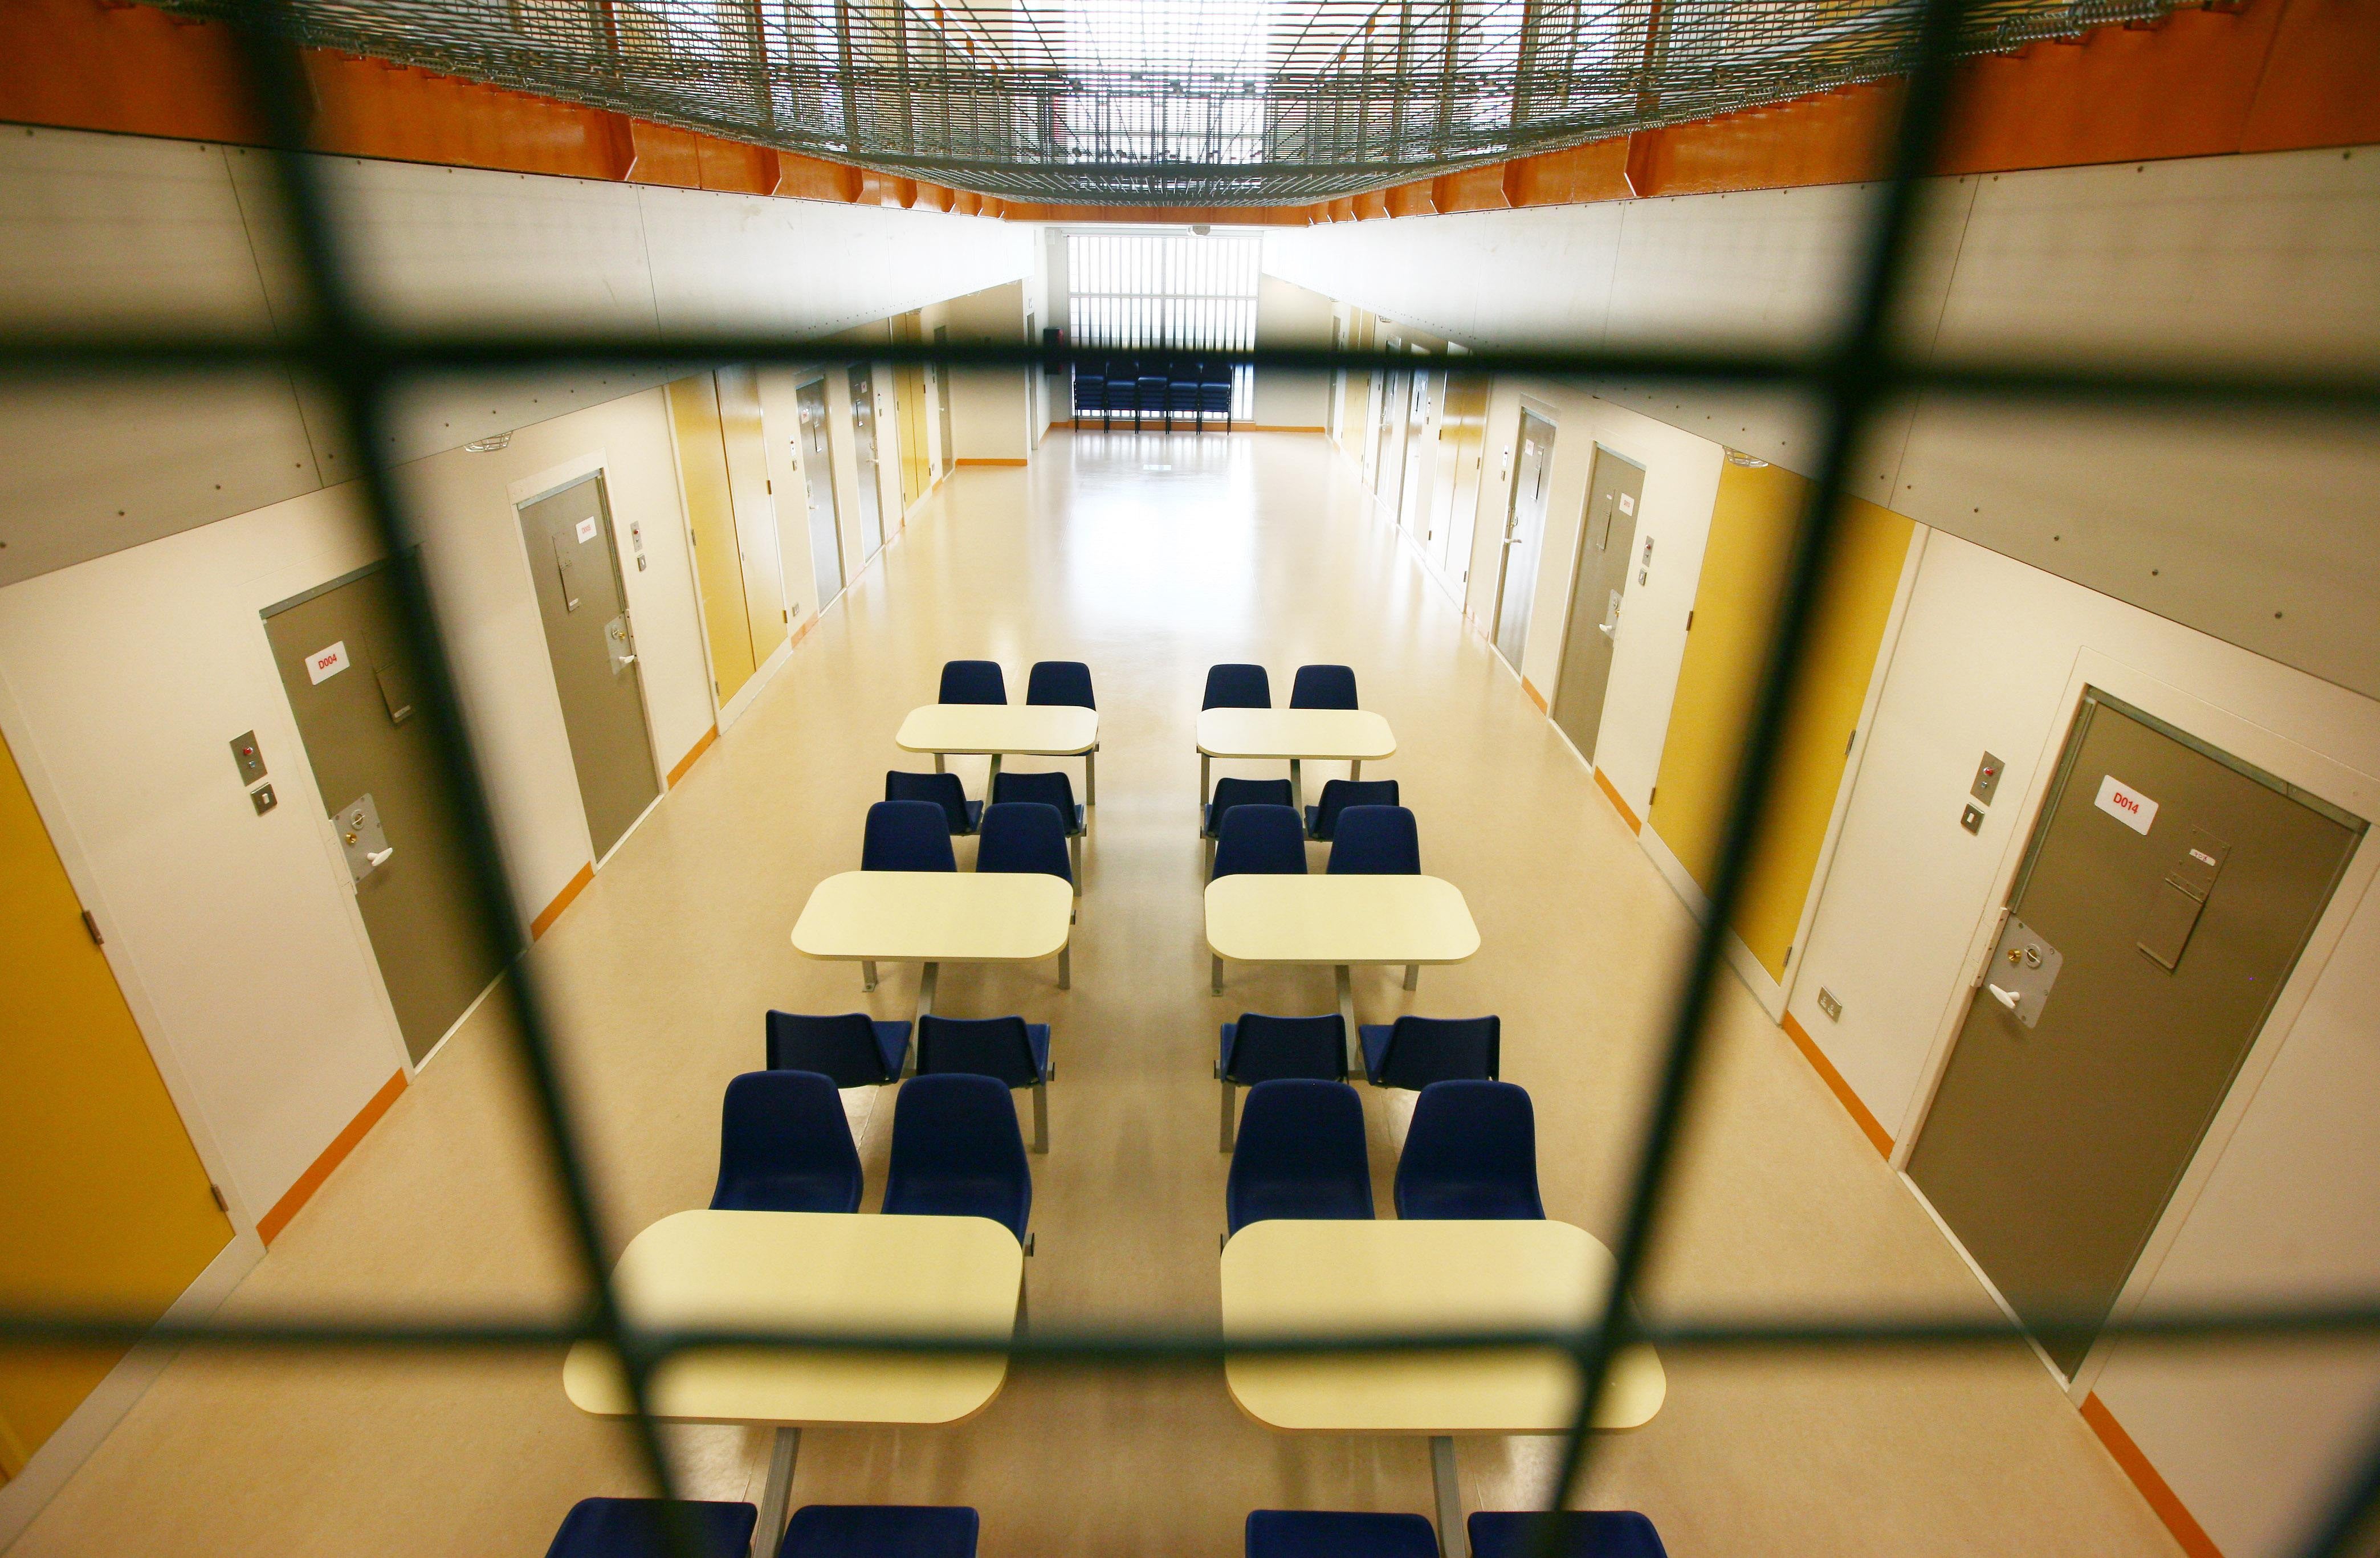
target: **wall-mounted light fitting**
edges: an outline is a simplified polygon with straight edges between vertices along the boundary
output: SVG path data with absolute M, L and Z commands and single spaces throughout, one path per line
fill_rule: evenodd
M 462 445 L 466 452 L 477 453 L 498 452 L 508 447 L 512 433 L 508 432 L 489 437 L 472 441 Z

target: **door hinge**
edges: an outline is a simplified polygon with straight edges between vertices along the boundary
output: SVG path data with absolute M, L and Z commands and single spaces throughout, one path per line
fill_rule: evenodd
M 1846 757 L 1850 754 L 1856 743 L 1858 732 L 1855 727 L 1848 736 L 1845 752 Z
M 1647 794 L 1647 803 L 1648 809 L 1654 803 L 1658 795 L 1658 786 L 1656 785 Z
M 781 619 L 789 625 L 790 619 L 790 614 L 789 609 L 781 610 Z
M 80 916 L 84 927 L 92 943 L 96 945 L 104 945 L 104 939 L 94 915 L 89 909 L 83 909 Z
M 770 495 L 773 495 L 773 485 L 772 479 L 764 479 L 764 489 Z
M 1693 626 L 1694 615 L 1694 612 L 1691 609 L 1686 622 L 1686 629 L 1690 632 Z
M 227 1199 L 219 1186 L 211 1182 L 209 1187 L 212 1198 L 219 1211 L 228 1213 L 229 1210 Z
M 1782 962 L 1785 966 L 1790 966 L 1795 950 L 1793 945 L 1790 944 L 1785 951 Z

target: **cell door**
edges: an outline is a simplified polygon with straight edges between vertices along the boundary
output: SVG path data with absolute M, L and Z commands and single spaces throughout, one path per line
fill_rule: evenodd
M 1347 388 L 1347 373 L 1342 368 L 1334 371 L 1331 379 L 1328 408 L 1328 435 L 1335 444 L 1342 439 L 1342 408 Z M 1346 345 L 1347 323 L 1343 318 L 1333 318 L 1332 343 L 1333 350 L 1343 350 Z
M 1366 485 L 1377 493 L 1380 454 L 1384 432 L 1386 384 L 1384 374 L 1377 370 L 1367 374 L 1366 419 L 1363 450 L 1363 479 Z
M 1440 517 L 1435 523 L 1441 572 L 1458 587 L 1467 582 L 1475 525 L 1490 380 L 1477 374 L 1452 374 L 1447 381 L 1441 415 L 1439 501 L 1436 511 Z
M 1590 476 L 1589 496 L 1570 604 L 1562 662 L 1553 700 L 1552 717 L 1583 757 L 1593 761 L 1632 567 L 1644 469 L 1598 446 Z
M 1379 465 L 1379 484 L 1376 492 L 1393 524 L 1401 521 L 1414 377 L 1410 371 L 1393 371 L 1386 376 L 1381 414 L 1384 421 Z
M 933 375 L 938 407 L 941 459 L 937 470 L 938 477 L 950 469 L 954 458 L 952 410 L 946 365 L 937 364 Z M 939 347 L 947 346 L 948 330 L 946 325 L 937 325 L 934 330 L 935 344 Z
M 1991 956 L 1907 1165 L 1912 1178 L 2020 1317 L 2033 1324 L 2061 1315 L 2082 1328 L 2038 1335 L 2046 1352 L 2070 1376 L 2087 1354 L 2319 918 L 2365 825 L 2096 691 L 2086 694 Z
M 419 1063 L 504 968 L 519 941 L 514 926 L 489 927 L 475 892 L 473 866 L 466 854 L 460 801 L 447 781 L 448 734 L 420 693 L 422 673 L 408 650 L 395 568 L 380 565 L 267 610 L 264 626 L 314 777 L 341 845 L 344 861 L 407 1050 Z
M 591 475 L 556 493 L 520 506 L 518 513 L 594 854 L 603 858 L 661 793 L 652 755 L 640 672 L 602 478 Z
M 1427 528 L 1431 506 L 1430 487 L 1435 464 L 1438 415 L 1435 396 L 1442 376 L 1425 369 L 1415 370 L 1406 406 L 1404 471 L 1397 513 L 1398 524 L 1427 543 Z
M 866 558 L 873 558 L 885 541 L 878 469 L 877 428 L 870 366 L 862 363 L 849 369 L 858 511 L 862 542 Z
M 1555 431 L 1552 422 L 1524 410 L 1519 432 L 1521 450 L 1509 499 L 1508 515 L 1500 547 L 1502 554 L 1495 615 L 1497 649 L 1518 674 L 1528 633 L 1534 589 L 1544 529 L 1544 516 Z
M 829 437 L 829 416 L 824 378 L 818 378 L 799 385 L 796 390 L 798 427 L 797 460 L 805 483 L 808 530 L 821 612 L 842 592 L 844 577 Z

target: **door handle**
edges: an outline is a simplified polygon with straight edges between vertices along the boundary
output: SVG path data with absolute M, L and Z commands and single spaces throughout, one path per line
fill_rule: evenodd
M 394 850 L 392 846 L 368 853 L 366 858 L 370 867 L 376 869 L 383 864 L 393 857 Z
M 2020 992 L 2005 989 L 1996 984 L 1987 984 L 1985 988 L 1992 998 L 2010 1012 L 2017 1011 L 2021 999 Z

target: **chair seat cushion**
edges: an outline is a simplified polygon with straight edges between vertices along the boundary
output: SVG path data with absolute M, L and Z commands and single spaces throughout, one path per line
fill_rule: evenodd
M 1438 1558 L 1439 1545 L 1431 1522 L 1419 1515 L 1315 1511 L 1257 1510 L 1247 1515 L 1245 1546 L 1246 1558 Z
M 796 1511 L 788 1526 L 777 1558 L 975 1558 L 980 1520 L 976 1509 L 965 1506 L 809 1505 Z
M 1392 1025 L 1361 1025 L 1357 1031 L 1367 1080 L 1378 1086 L 1393 1029 Z
M 1233 1228 L 1266 1220 L 1370 1220 L 1374 1214 L 1368 1197 L 1368 1187 L 1331 1179 L 1282 1178 L 1267 1180 L 1244 1188 L 1232 1211 Z
M 858 1211 L 864 1187 L 860 1181 L 849 1174 L 812 1173 L 746 1174 L 722 1186 L 710 1203 L 714 1210 L 768 1211 L 852 1213 Z
M 568 1513 L 549 1548 L 547 1558 L 668 1558 L 674 1552 L 662 1531 L 660 1499 L 599 1498 L 583 1499 Z M 705 1558 L 746 1558 L 758 1519 L 758 1509 L 747 1503 L 689 1502 L 682 1505 L 693 1527 L 697 1551 Z
M 1650 1520 L 1640 1513 L 1626 1511 L 1585 1511 L 1560 1514 L 1560 1539 L 1554 1550 L 1559 1558 L 1666 1558 L 1666 1550 Z M 1536 1524 L 1548 1517 L 1541 1514 L 1481 1511 L 1469 1515 L 1467 1529 L 1475 1558 L 1527 1558 L 1535 1552 Z

